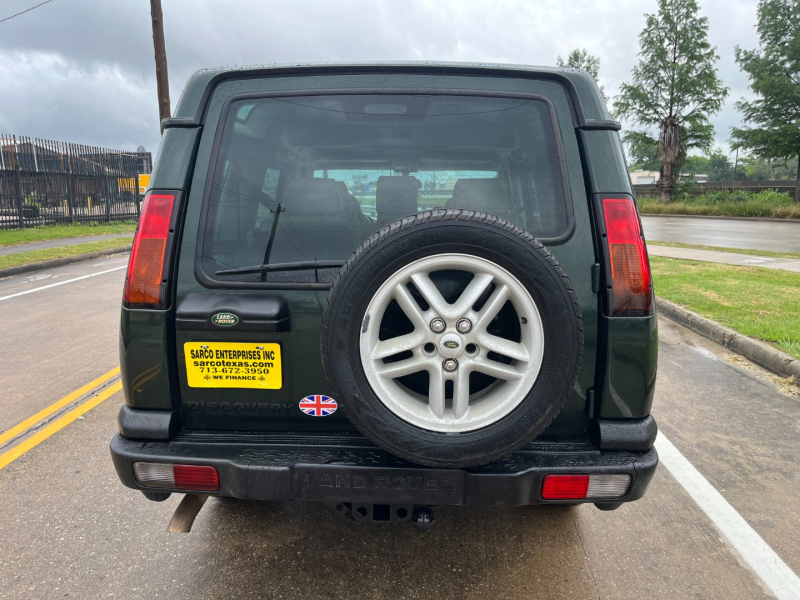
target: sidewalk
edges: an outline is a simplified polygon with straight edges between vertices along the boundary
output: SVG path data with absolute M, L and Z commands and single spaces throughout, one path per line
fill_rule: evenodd
M 796 272 L 800 272 L 800 259 L 793 259 L 758 256 L 744 254 L 705 250 L 668 247 L 648 244 L 647 248 L 650 255 L 671 258 L 745 266 L 751 266 Z
M 75 245 L 80 244 L 122 238 L 131 238 L 134 234 L 133 233 L 111 234 L 57 239 L 16 245 L 12 246 L 0 247 L 0 256 L 51 248 Z

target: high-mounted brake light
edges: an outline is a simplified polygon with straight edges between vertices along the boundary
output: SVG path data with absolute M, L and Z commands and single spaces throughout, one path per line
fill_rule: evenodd
M 595 499 L 602 498 L 606 499 L 622 497 L 627 492 L 631 479 L 629 475 L 625 474 L 562 475 L 547 475 L 544 479 L 542 489 L 542 498 L 548 500 L 566 500 Z
M 641 314 L 650 312 L 652 302 L 651 277 L 644 239 L 642 235 L 638 215 L 632 198 L 606 198 L 602 200 L 606 229 L 610 266 L 611 303 L 610 310 L 611 314 Z
M 134 473 L 138 482 L 143 486 L 198 491 L 218 491 L 220 486 L 217 468 L 205 465 L 192 465 L 161 463 L 137 462 L 133 464 Z
M 124 295 L 125 302 L 131 304 L 159 306 L 162 299 L 162 282 L 167 241 L 175 198 L 174 194 L 148 194 L 145 199 L 134 239 L 128 267 Z

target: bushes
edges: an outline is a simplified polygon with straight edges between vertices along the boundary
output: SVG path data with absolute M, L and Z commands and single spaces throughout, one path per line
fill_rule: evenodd
M 741 190 L 721 190 L 698 195 L 682 194 L 669 203 L 660 203 L 657 199 L 645 198 L 637 200 L 641 214 L 673 214 L 753 217 L 766 217 L 790 219 L 800 219 L 800 204 L 795 203 L 789 194 L 772 190 L 766 190 L 755 193 Z
M 680 197 L 675 197 L 675 200 L 688 204 L 699 205 L 714 205 L 730 203 L 736 203 L 751 202 L 764 203 L 770 205 L 790 204 L 794 201 L 787 193 L 770 190 L 766 190 L 756 193 L 741 189 L 735 190 L 720 190 L 698 195 L 691 195 L 687 194 Z

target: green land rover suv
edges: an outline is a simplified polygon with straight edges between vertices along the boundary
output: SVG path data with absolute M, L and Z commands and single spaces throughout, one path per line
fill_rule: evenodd
M 618 134 L 593 79 L 579 70 L 482 64 L 404 64 L 270 66 L 199 71 L 187 83 L 174 117 L 162 121 L 165 131 L 130 256 L 121 317 L 120 352 L 125 399 L 111 451 L 120 481 L 156 501 L 178 492 L 252 499 L 323 501 L 354 521 L 430 523 L 438 505 L 506 505 L 593 503 L 605 510 L 642 497 L 657 467 L 655 422 L 650 414 L 656 376 L 657 322 L 647 253 Z

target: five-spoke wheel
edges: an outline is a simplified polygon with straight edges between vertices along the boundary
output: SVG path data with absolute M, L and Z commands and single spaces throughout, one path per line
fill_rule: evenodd
M 369 302 L 360 340 L 360 352 L 364 373 L 379 398 L 397 416 L 415 426 L 432 431 L 457 433 L 480 429 L 504 417 L 522 402 L 536 381 L 542 362 L 544 339 L 541 316 L 530 294 L 514 276 L 493 262 L 477 256 L 450 253 L 430 256 L 405 265 L 382 284 Z M 456 296 L 445 297 L 436 283 L 436 273 L 459 273 L 458 280 L 466 283 Z M 386 336 L 399 328 L 386 321 L 398 318 L 397 307 L 414 329 L 410 332 Z M 501 317 L 516 320 L 510 328 L 497 323 Z M 427 374 L 427 390 L 419 385 L 419 373 Z

